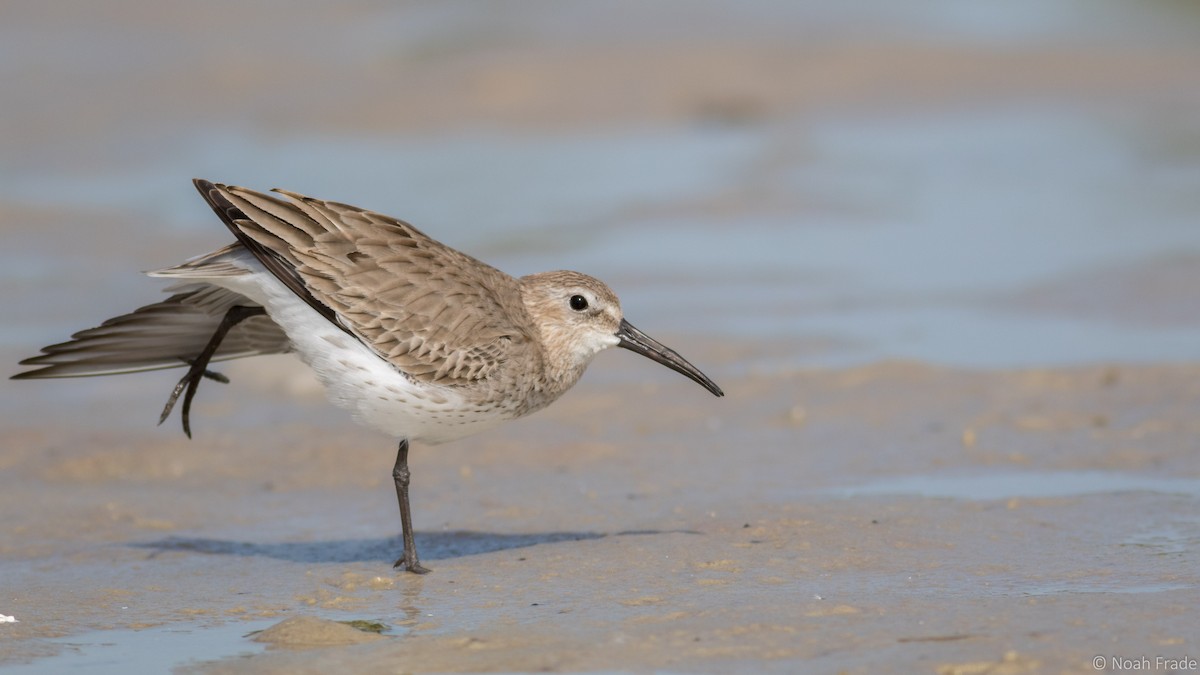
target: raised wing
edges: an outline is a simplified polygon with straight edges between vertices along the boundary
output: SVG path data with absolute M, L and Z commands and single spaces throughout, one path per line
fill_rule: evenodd
M 486 378 L 507 362 L 513 346 L 531 339 L 516 279 L 432 239 L 403 221 L 344 204 L 328 202 L 277 189 L 291 201 L 244 188 L 196 180 L 196 187 L 239 240 L 281 281 L 325 317 L 359 339 L 401 371 L 419 381 L 455 385 Z

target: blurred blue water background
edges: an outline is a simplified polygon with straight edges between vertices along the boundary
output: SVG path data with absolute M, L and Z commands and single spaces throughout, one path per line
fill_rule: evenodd
M 1195 361 L 1200 351 L 1200 96 L 1200 12 L 1185 2 L 914 3 L 551 3 L 431 3 L 307 5 L 298 13 L 270 3 L 246 14 L 222 3 L 194 12 L 140 3 L 9 4 L 0 34 L 7 112 L 0 121 L 0 224 L 7 244 L 0 252 L 0 283 L 8 305 L 0 339 L 4 353 L 16 356 L 155 297 L 156 285 L 132 272 L 165 265 L 223 244 L 227 237 L 190 186 L 194 175 L 259 188 L 281 187 L 393 214 L 516 275 L 557 267 L 578 269 L 608 280 L 623 298 L 627 316 L 655 334 L 707 336 L 751 346 L 744 359 L 762 367 L 827 366 L 900 358 L 980 368 L 1108 362 Z

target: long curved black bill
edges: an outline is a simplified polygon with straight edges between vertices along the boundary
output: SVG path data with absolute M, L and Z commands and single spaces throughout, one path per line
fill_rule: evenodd
M 619 346 L 649 358 L 695 381 L 719 398 L 725 394 L 714 382 L 676 352 L 640 331 L 627 321 L 622 320 L 616 335 L 619 339 Z

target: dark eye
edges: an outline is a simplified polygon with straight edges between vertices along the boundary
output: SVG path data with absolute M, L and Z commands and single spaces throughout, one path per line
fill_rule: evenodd
M 576 311 L 582 311 L 588 308 L 589 304 L 586 298 L 581 295 L 572 295 L 569 301 L 570 308 Z

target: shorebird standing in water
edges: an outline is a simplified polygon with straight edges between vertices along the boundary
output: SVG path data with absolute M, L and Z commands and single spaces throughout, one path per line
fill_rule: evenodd
M 429 571 L 420 564 L 412 532 L 407 461 L 410 440 L 439 443 L 461 438 L 544 408 L 576 383 L 597 352 L 617 345 L 650 358 L 694 380 L 718 397 L 722 389 L 685 359 L 625 321 L 616 295 L 602 282 L 577 272 L 553 271 L 516 278 L 434 240 L 403 221 L 355 207 L 276 189 L 289 199 L 197 179 L 194 184 L 238 241 L 217 251 L 150 274 L 179 280 L 169 298 L 87 329 L 21 363 L 42 367 L 15 375 L 14 379 L 92 376 L 189 366 L 162 410 L 161 425 L 182 393 L 182 424 L 190 438 L 190 405 L 201 378 L 228 381 L 207 368 L 211 361 L 293 351 L 315 371 L 333 403 L 349 410 L 358 421 L 400 439 L 393 474 L 401 516 L 403 553 L 394 565 L 418 574 Z

